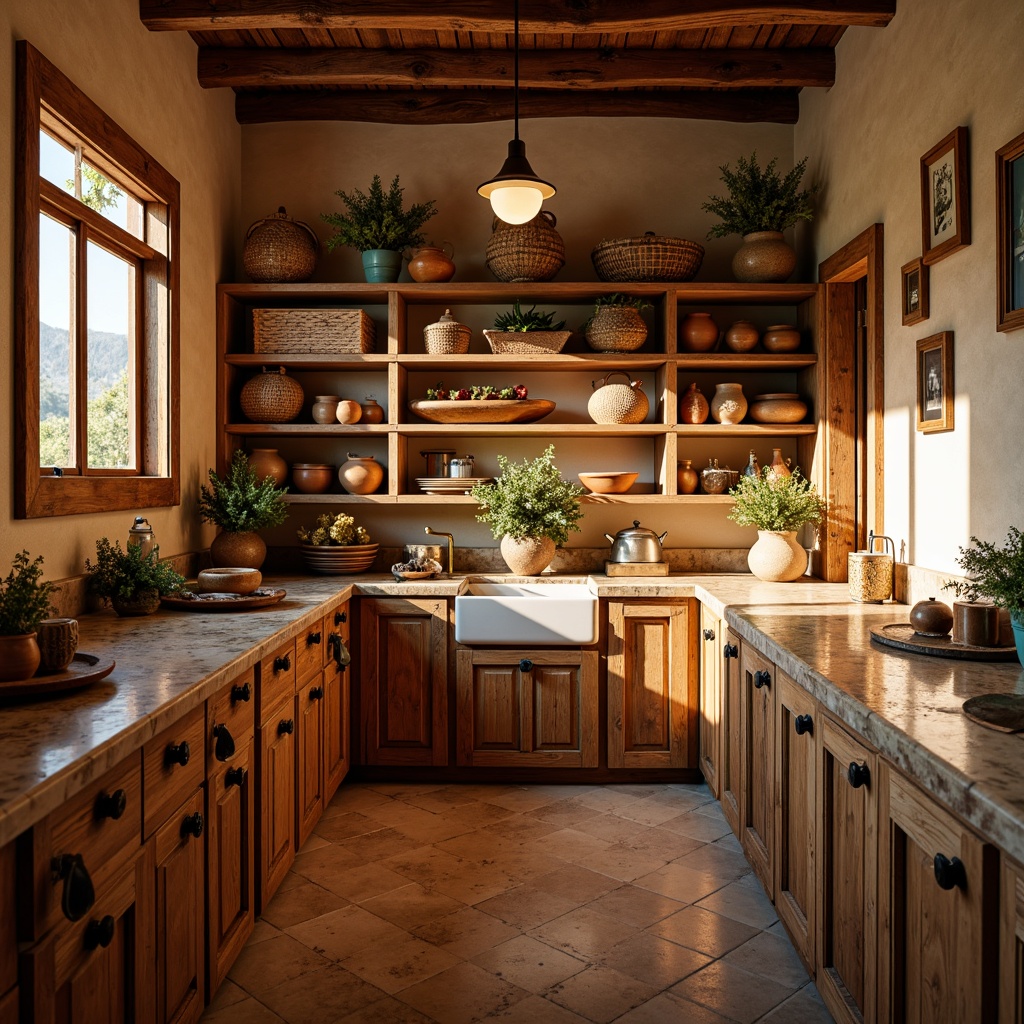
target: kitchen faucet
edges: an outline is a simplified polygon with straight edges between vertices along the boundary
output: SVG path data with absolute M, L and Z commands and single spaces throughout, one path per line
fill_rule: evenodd
M 426 525 L 425 534 L 429 535 L 447 538 L 448 556 L 448 574 L 452 575 L 454 571 L 454 541 L 452 533 L 439 532 Z

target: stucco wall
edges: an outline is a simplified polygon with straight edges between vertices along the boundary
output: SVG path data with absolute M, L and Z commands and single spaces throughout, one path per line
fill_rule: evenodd
M 0 54 L 0 137 L 8 141 L 0 150 L 0 180 L 6 201 L 0 204 L 0 351 L 2 406 L 8 413 L 0 417 L 0 452 L 12 452 L 13 400 L 13 227 L 15 40 L 26 38 L 179 180 L 181 187 L 181 446 L 182 506 L 143 512 L 149 517 L 165 555 L 204 547 L 213 533 L 200 527 L 194 511 L 198 480 L 215 458 L 215 283 L 231 278 L 240 180 L 240 130 L 234 119 L 232 94 L 203 91 L 195 79 L 196 45 L 186 34 L 152 34 L 141 25 L 135 0 L 71 3 L 62 0 L 13 0 L 0 6 L 0 35 L 6 42 Z M 5 576 L 11 555 L 22 548 L 44 556 L 47 576 L 54 578 L 82 572 L 85 557 L 95 554 L 94 539 L 104 535 L 124 541 L 133 515 L 129 512 L 23 521 L 13 521 L 12 456 L 7 453 L 0 494 L 7 505 L 0 515 L 0 569 Z
M 850 29 L 837 47 L 837 84 L 827 92 L 805 90 L 795 134 L 795 155 L 809 155 L 809 172 L 827 183 L 813 231 L 817 259 L 825 258 L 875 221 L 885 223 L 885 532 L 906 543 L 910 561 L 944 572 L 955 570 L 956 551 L 972 535 L 1001 542 L 1010 525 L 1022 526 L 1024 498 L 1024 400 L 1024 332 L 996 333 L 995 218 L 994 152 L 1024 130 L 1024 77 L 1021 73 L 1024 6 L 1017 0 L 899 0 L 896 17 L 885 30 Z M 930 319 L 912 327 L 901 326 L 900 267 L 921 254 L 920 157 L 958 125 L 968 126 L 972 245 L 930 267 Z M 916 341 L 946 329 L 955 333 L 955 431 L 928 435 L 915 431 Z

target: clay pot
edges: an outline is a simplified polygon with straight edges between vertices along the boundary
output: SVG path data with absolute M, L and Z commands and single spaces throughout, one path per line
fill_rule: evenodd
M 251 531 L 236 532 L 224 531 L 215 537 L 210 547 L 211 563 L 216 567 L 243 567 L 259 569 L 266 558 L 266 544 L 257 532 Z
M 346 425 L 356 424 L 361 419 L 362 413 L 362 408 L 359 403 L 353 400 L 343 399 L 338 402 L 336 413 L 337 422 Z
M 140 617 L 154 613 L 160 606 L 160 594 L 156 587 L 138 592 L 127 598 L 117 595 L 111 597 L 110 602 L 117 615 L 121 617 Z
M 385 414 L 383 409 L 374 398 L 368 396 L 365 401 L 361 404 L 361 422 L 369 424 L 379 424 L 383 422 Z
M 292 466 L 292 481 L 296 490 L 302 493 L 317 494 L 326 492 L 330 487 L 334 477 L 334 467 L 329 464 L 311 464 L 297 463 Z
M 36 632 L 31 633 L 0 636 L 0 681 L 11 681 L 26 680 L 32 677 L 39 667 L 41 658 Z
M 952 642 L 971 646 L 990 647 L 999 645 L 1000 627 L 999 609 L 991 603 L 982 601 L 968 602 L 953 601 Z
M 442 247 L 426 246 L 421 247 L 413 252 L 409 260 L 408 268 L 410 276 L 415 282 L 447 282 L 453 277 L 456 269 L 453 259 L 453 251 L 450 243 L 445 242 Z
M 70 664 L 78 647 L 79 639 L 79 630 L 78 621 L 73 618 L 52 618 L 41 621 L 37 631 L 37 642 L 41 657 L 39 669 L 40 673 L 53 673 L 61 671 Z
M 230 593 L 242 595 L 250 594 L 259 588 L 262 581 L 261 571 L 245 567 L 221 567 L 201 570 L 197 576 L 197 588 L 200 592 L 211 593 Z
M 698 388 L 697 383 L 692 383 L 683 395 L 680 401 L 680 422 L 686 424 L 702 424 L 707 420 L 709 413 L 709 405 L 707 400 Z
M 338 475 L 341 485 L 348 493 L 364 495 L 373 493 L 377 490 L 384 478 L 384 469 L 372 456 L 362 457 L 348 452 L 348 460 L 339 468 Z
M 924 601 L 921 601 L 914 605 L 909 615 L 909 621 L 917 633 L 924 636 L 940 637 L 948 635 L 953 624 L 953 614 L 948 605 L 931 597 Z
M 288 466 L 286 462 L 278 453 L 278 449 L 265 449 L 257 448 L 252 450 L 249 456 L 249 465 L 256 474 L 259 480 L 270 478 L 276 486 L 281 486 L 284 482 L 288 475 Z
M 773 448 L 773 461 L 766 467 L 765 474 L 769 479 L 778 480 L 793 475 L 786 460 L 784 459 L 780 448 Z
M 775 325 L 768 327 L 761 340 L 762 344 L 766 351 L 773 353 L 782 353 L 793 352 L 799 349 L 801 340 L 799 330 L 791 325 Z
M 719 330 L 710 313 L 702 312 L 694 312 L 684 317 L 680 325 L 679 334 L 679 341 L 682 352 L 710 352 L 716 347 L 719 336 Z
M 758 343 L 760 335 L 758 329 L 752 322 L 741 320 L 732 324 L 725 334 L 724 338 L 726 346 L 733 352 L 742 353 L 747 352 L 755 348 Z
M 716 392 L 710 403 L 710 412 L 713 419 L 718 423 L 732 425 L 741 423 L 747 411 L 748 404 L 742 390 L 742 385 L 738 383 L 721 383 L 716 386 Z
M 755 422 L 762 423 L 792 424 L 802 422 L 807 413 L 807 405 L 797 394 L 787 393 L 755 395 L 749 407 L 750 416 Z
M 758 231 L 743 236 L 743 244 L 734 257 L 732 263 L 732 270 L 737 282 L 784 282 L 791 276 L 796 266 L 796 252 L 785 240 L 782 231 Z
M 341 396 L 333 395 L 318 395 L 315 399 L 312 409 L 312 416 L 315 422 L 325 425 L 331 424 L 337 421 L 336 412 Z
M 547 537 L 517 539 L 505 534 L 500 544 L 500 550 L 503 558 L 511 571 L 518 575 L 537 575 L 550 565 L 556 550 L 555 542 Z
M 692 460 L 683 460 L 678 464 L 677 471 L 677 489 L 679 494 L 691 494 L 695 493 L 699 484 L 699 477 L 697 471 L 692 468 Z
M 805 573 L 808 559 L 806 550 L 796 542 L 796 531 L 776 531 L 758 530 L 758 540 L 748 552 L 748 568 L 759 579 L 770 582 L 786 582 L 796 580 Z

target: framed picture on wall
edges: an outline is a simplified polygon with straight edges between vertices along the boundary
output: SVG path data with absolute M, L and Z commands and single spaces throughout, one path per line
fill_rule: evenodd
M 917 346 L 917 430 L 928 433 L 954 430 L 953 379 L 953 332 L 947 331 L 919 340 Z
M 913 325 L 928 319 L 929 315 L 929 270 L 920 256 L 901 267 L 902 289 L 902 322 L 904 326 Z
M 922 219 L 923 237 L 922 260 L 925 265 L 933 264 L 970 244 L 969 203 L 967 157 L 967 128 L 959 126 L 921 158 Z
M 997 194 L 997 331 L 1007 332 L 1024 328 L 1024 133 L 996 152 Z

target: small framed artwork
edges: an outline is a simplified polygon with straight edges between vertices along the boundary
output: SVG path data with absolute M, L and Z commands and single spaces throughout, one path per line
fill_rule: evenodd
M 959 126 L 921 158 L 922 219 L 923 235 L 922 261 L 926 265 L 933 264 L 970 244 L 969 201 L 967 159 L 967 128 Z
M 1006 332 L 1024 328 L 1024 133 L 996 152 L 997 194 L 997 331 Z
M 917 346 L 917 430 L 928 433 L 954 430 L 953 379 L 953 332 L 947 331 L 919 340 Z
M 920 256 L 901 267 L 902 287 L 902 324 L 907 327 L 929 319 L 929 275 L 928 266 L 924 264 Z

